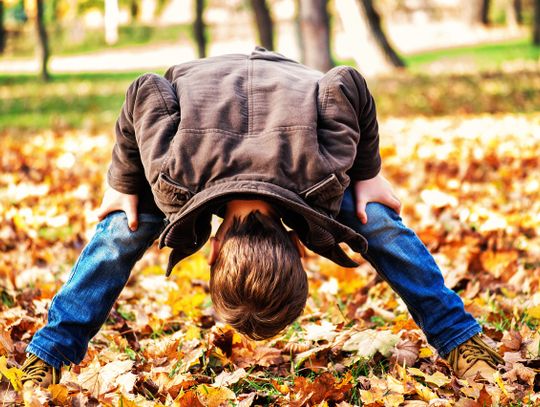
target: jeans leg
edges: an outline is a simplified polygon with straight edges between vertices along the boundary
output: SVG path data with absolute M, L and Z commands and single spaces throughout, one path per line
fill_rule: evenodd
M 47 324 L 35 334 L 27 350 L 58 369 L 65 364 L 80 363 L 85 356 L 89 342 L 102 326 L 120 293 L 126 284 L 134 265 L 158 236 L 164 225 L 163 217 L 145 213 L 139 214 L 139 225 L 137 230 L 133 232 L 128 228 L 125 212 L 113 212 L 97 225 L 96 233 L 80 255 L 66 282 L 52 300 L 49 311 Z
M 440 355 L 444 357 L 454 348 L 481 331 L 480 325 L 465 309 L 461 299 L 456 293 L 445 286 L 442 274 L 430 253 L 414 232 L 403 224 L 400 216 L 391 209 L 379 203 L 369 203 L 366 209 L 368 220 L 367 224 L 362 224 L 355 213 L 353 197 L 351 191 L 347 189 L 342 205 L 338 220 L 364 236 L 368 242 L 368 251 L 364 257 L 389 284 L 405 302 L 414 320 L 424 332 L 429 343 L 436 348 Z

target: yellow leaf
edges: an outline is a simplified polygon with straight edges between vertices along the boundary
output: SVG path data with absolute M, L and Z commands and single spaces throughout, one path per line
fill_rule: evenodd
M 401 394 L 397 394 L 391 393 L 389 394 L 384 396 L 382 400 L 383 400 L 385 406 L 392 407 L 397 407 L 402 406 L 404 401 L 404 396 Z
M 0 359 L 0 374 L 7 378 L 10 382 L 13 387 L 15 391 L 22 389 L 21 379 L 23 375 L 23 371 L 14 367 L 10 368 L 7 367 L 7 361 L 4 355 Z
M 229 389 L 225 387 L 210 387 L 203 384 L 197 387 L 197 391 L 198 397 L 201 403 L 208 407 L 219 407 L 223 404 L 228 403 L 229 400 L 236 400 L 235 394 Z
M 422 400 L 427 401 L 429 402 L 430 400 L 438 398 L 438 396 L 432 391 L 427 387 L 417 382 L 414 382 L 414 385 L 416 392 Z
M 281 393 L 282 394 L 288 394 L 290 391 L 290 389 L 287 384 L 281 384 L 277 381 L 275 380 L 271 380 L 271 382 L 275 389 Z
M 194 339 L 200 339 L 200 330 L 198 327 L 191 325 L 187 330 L 185 334 L 184 339 L 188 341 Z
M 166 303 L 171 306 L 173 314 L 176 314 L 180 312 L 184 312 L 188 317 L 194 318 L 198 317 L 202 312 L 201 305 L 205 302 L 208 297 L 206 293 L 202 292 L 196 292 L 190 295 L 187 295 L 183 292 L 179 290 L 171 290 L 169 293 L 169 297 Z
M 243 342 L 242 336 L 240 334 L 235 331 L 234 331 L 233 335 L 232 344 L 239 344 Z
M 412 368 L 407 368 L 408 373 L 411 375 L 416 376 L 425 377 L 425 373 L 420 370 L 421 369 L 410 367 Z
M 68 394 L 68 390 L 66 386 L 61 384 L 51 384 L 48 388 L 49 393 L 50 391 L 52 401 L 56 404 L 58 404 L 63 405 L 67 403 Z M 126 406 L 125 403 L 124 406 Z
M 499 373 L 498 371 L 493 374 L 493 378 L 495 382 L 506 396 L 508 397 L 509 394 L 508 393 L 507 389 L 506 389 L 501 377 L 500 372 Z
M 433 351 L 428 347 L 421 347 L 419 353 L 419 358 L 423 358 L 430 357 L 433 355 Z
M 443 386 L 451 382 L 451 379 L 446 376 L 442 373 L 438 371 L 431 375 L 426 375 L 425 378 L 425 382 L 433 384 L 439 387 Z
M 540 320 L 540 305 L 538 305 L 528 309 L 527 312 L 528 316 Z

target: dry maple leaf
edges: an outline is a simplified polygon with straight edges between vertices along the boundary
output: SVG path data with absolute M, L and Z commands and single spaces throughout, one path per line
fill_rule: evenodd
M 391 360 L 391 364 L 397 364 L 401 366 L 413 366 L 416 361 L 418 360 L 420 348 L 420 343 L 418 342 L 415 343 L 407 339 L 408 340 L 402 340 L 396 344 L 392 352 Z
M 504 353 L 505 352 L 513 352 L 518 351 L 522 348 L 523 339 L 521 335 L 518 331 L 512 330 L 505 332 L 501 341 L 502 345 L 500 348 L 500 352 Z

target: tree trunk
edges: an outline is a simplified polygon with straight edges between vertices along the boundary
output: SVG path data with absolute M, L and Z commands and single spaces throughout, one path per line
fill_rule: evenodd
M 44 81 L 48 81 L 50 77 L 47 66 L 48 65 L 49 53 L 48 38 L 44 22 L 44 4 L 43 0 L 36 0 L 36 14 L 37 48 L 37 55 L 41 65 L 40 68 L 40 78 Z
M 513 1 L 516 18 L 516 20 L 518 24 L 522 24 L 523 22 L 522 5 L 522 1 L 520 0 L 515 0 Z
M 491 1 L 489 0 L 482 0 L 481 4 L 480 5 L 480 13 L 479 15 L 480 23 L 484 25 L 489 25 L 490 21 L 489 20 L 489 12 Z
M 118 42 L 118 29 L 119 11 L 118 0 L 105 0 L 105 40 L 108 45 L 112 45 Z
M 380 15 L 374 8 L 372 0 L 358 0 L 360 3 L 360 8 L 363 12 L 366 20 L 369 26 L 369 28 L 378 46 L 381 50 L 390 64 L 395 67 L 404 67 L 405 65 L 404 61 L 402 60 L 389 42 L 382 28 Z
M 304 63 L 313 68 L 325 72 L 332 68 L 334 64 L 331 57 L 330 48 L 330 34 L 329 17 L 327 9 L 327 4 L 328 0 L 300 0 L 300 24 L 304 49 Z
M 203 16 L 205 5 L 205 0 L 195 0 L 195 19 L 193 23 L 193 31 L 195 40 L 197 45 L 198 57 L 201 58 L 205 58 L 206 56 L 207 41 L 206 34 L 206 26 L 204 22 Z
M 506 21 L 507 25 L 511 28 L 516 28 L 522 23 L 521 0 L 506 0 Z
M 540 45 L 540 0 L 534 0 L 534 11 L 533 32 L 533 43 L 536 45 Z
M 137 0 L 131 0 L 130 3 L 130 10 L 131 22 L 134 23 L 138 21 L 140 12 L 139 1 Z
M 299 60 L 305 64 L 305 46 L 302 34 L 301 26 L 300 7 L 300 0 L 294 0 L 295 10 L 294 20 L 295 34 L 295 40 L 298 48 L 299 54 Z
M 479 25 L 477 24 L 485 25 L 489 25 L 489 10 L 491 2 L 490 0 L 462 0 L 462 7 L 464 12 L 466 16 L 466 19 L 470 25 Z
M 254 14 L 255 20 L 257 27 L 259 39 L 260 44 L 265 48 L 269 50 L 274 50 L 273 31 L 273 22 L 268 5 L 265 0 L 251 0 L 251 3 Z
M 6 40 L 6 32 L 4 24 L 4 4 L 3 0 L 0 0 L 0 55 L 4 52 Z

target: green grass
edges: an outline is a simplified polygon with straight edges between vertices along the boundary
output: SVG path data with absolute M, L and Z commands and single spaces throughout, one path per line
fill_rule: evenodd
M 448 63 L 464 61 L 474 63 L 479 69 L 496 69 L 501 67 L 504 62 L 514 60 L 537 61 L 540 57 L 540 47 L 533 45 L 529 39 L 521 39 L 502 43 L 486 44 L 473 46 L 444 49 L 431 51 L 403 56 L 408 67 L 414 70 L 422 70 L 427 65 L 436 62 L 443 62 Z
M 128 72 L 124 73 L 61 74 L 53 75 L 52 82 L 44 84 L 31 75 L 0 75 L 0 130 L 9 128 L 24 129 L 37 129 L 67 127 L 74 128 L 112 126 L 121 108 L 126 90 L 130 83 L 143 72 Z
M 106 44 L 103 30 L 91 29 L 86 29 L 84 36 L 79 42 L 73 41 L 72 34 L 69 29 L 58 27 L 48 28 L 51 52 L 52 55 L 68 55 L 100 51 L 151 44 L 156 46 L 161 44 L 185 42 L 189 43 L 191 39 L 191 24 L 178 24 L 177 25 L 159 26 L 136 25 L 124 26 L 119 26 L 119 38 L 117 43 L 111 46 Z M 26 28 L 20 35 L 9 37 L 4 57 L 32 57 L 35 52 L 34 32 Z
M 370 88 L 375 98 L 379 117 L 423 115 L 427 116 L 490 113 L 530 113 L 540 111 L 540 71 L 534 72 L 518 72 L 510 74 L 491 72 L 463 75 L 439 75 L 435 76 L 406 72 L 369 81 Z M 0 75 L 0 132 L 8 129 L 23 130 L 66 128 L 112 128 L 123 103 L 125 92 L 130 84 L 142 71 L 118 73 L 100 73 L 54 74 L 51 83 L 42 83 L 32 75 Z

